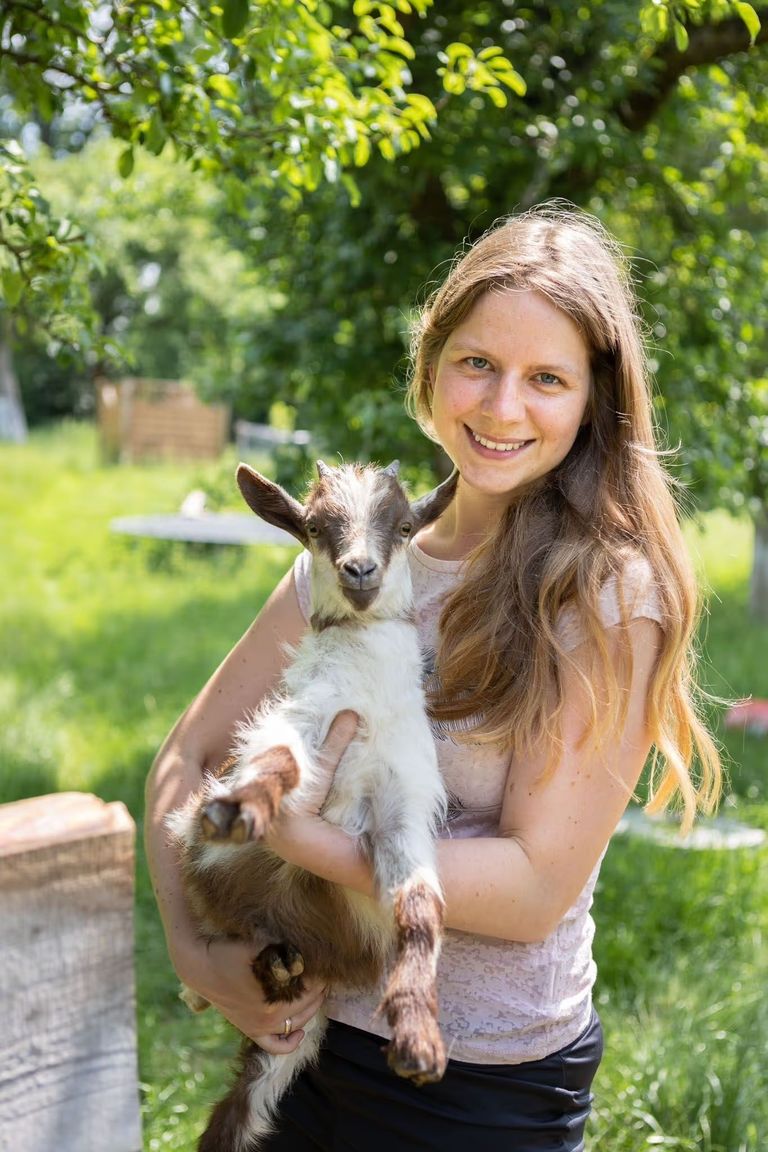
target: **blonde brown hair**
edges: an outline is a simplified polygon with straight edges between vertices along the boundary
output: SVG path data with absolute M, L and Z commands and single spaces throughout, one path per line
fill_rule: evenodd
M 569 207 L 550 203 L 498 223 L 459 258 L 423 310 L 413 334 L 409 407 L 431 438 L 432 370 L 448 337 L 488 290 L 511 288 L 539 292 L 577 324 L 590 350 L 592 381 L 589 416 L 566 459 L 549 474 L 517 495 L 491 537 L 468 557 L 465 579 L 449 598 L 442 613 L 436 692 L 430 702 L 435 719 L 457 729 L 459 739 L 500 743 L 519 751 L 545 744 L 551 766 L 556 759 L 563 702 L 558 671 L 571 659 L 557 626 L 564 608 L 577 613 L 589 649 L 588 669 L 581 674 L 593 710 L 589 732 L 599 748 L 623 725 L 631 666 L 626 607 L 622 605 L 624 640 L 618 665 L 611 659 L 600 609 L 600 592 L 613 576 L 620 583 L 628 558 L 640 552 L 650 564 L 663 616 L 663 637 L 648 696 L 647 717 L 654 744 L 648 809 L 659 811 L 679 795 L 683 806 L 683 827 L 690 827 L 697 807 L 711 811 L 722 787 L 718 750 L 696 711 L 693 645 L 699 608 L 697 587 L 680 530 L 670 477 L 661 465 L 655 442 L 648 363 L 628 266 L 620 248 L 596 219 Z

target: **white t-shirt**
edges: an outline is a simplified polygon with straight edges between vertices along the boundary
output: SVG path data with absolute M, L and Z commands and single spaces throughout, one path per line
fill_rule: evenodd
M 591 947 L 595 927 L 590 912 L 599 863 L 579 896 L 555 930 L 543 942 L 519 943 L 446 928 L 438 971 L 440 1023 L 450 1058 L 484 1064 L 517 1063 L 544 1058 L 574 1041 L 588 1025 L 591 1012 L 591 993 L 596 974 Z M 491 746 L 455 742 L 443 731 L 435 731 L 439 765 L 449 797 L 448 813 L 440 837 L 496 836 L 511 756 Z M 462 562 L 430 558 L 413 540 L 409 547 L 416 621 L 428 671 L 438 643 L 440 614 L 445 599 L 460 579 Z M 645 616 L 663 623 L 649 564 L 636 555 L 627 562 L 620 585 L 615 577 L 607 582 L 601 596 L 601 610 L 606 627 L 620 622 L 622 604 L 630 618 Z M 381 990 L 361 991 L 336 988 L 327 1006 L 331 1018 L 388 1038 L 388 1023 L 376 1013 Z M 305 551 L 297 557 L 294 570 L 299 603 L 307 621 L 311 614 L 311 555 Z M 559 625 L 566 648 L 576 648 L 581 636 L 577 615 L 565 609 Z

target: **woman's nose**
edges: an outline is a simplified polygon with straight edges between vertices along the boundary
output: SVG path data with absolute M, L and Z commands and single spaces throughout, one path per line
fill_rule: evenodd
M 488 411 L 497 421 L 506 423 L 513 422 L 522 418 L 525 411 L 524 388 L 523 382 L 517 374 L 509 372 L 498 376 L 493 388 L 486 394 L 486 407 Z

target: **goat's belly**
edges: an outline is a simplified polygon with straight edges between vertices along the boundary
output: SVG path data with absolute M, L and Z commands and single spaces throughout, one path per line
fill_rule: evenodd
M 302 953 L 306 975 L 359 987 L 371 986 L 377 981 L 392 944 L 393 932 L 392 918 L 376 902 L 283 861 L 263 845 L 251 844 L 221 854 L 216 862 L 202 860 L 188 877 L 196 910 L 205 930 L 217 935 L 247 939 L 268 937 L 273 943 L 290 943 Z

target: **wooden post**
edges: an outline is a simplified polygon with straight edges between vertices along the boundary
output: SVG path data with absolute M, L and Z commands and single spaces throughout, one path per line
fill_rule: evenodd
M 142 1145 L 138 1096 L 133 951 L 133 871 L 135 826 L 125 806 L 80 793 L 60 793 L 0 806 L 0 995 L 3 1001 L 0 1034 L 0 1149 L 9 1152 L 138 1152 Z

